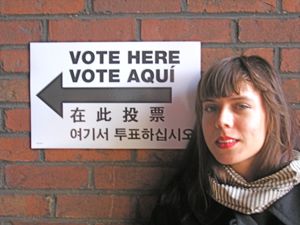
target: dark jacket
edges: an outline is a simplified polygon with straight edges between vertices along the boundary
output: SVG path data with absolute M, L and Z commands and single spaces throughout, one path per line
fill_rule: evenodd
M 150 225 L 300 225 L 300 185 L 297 185 L 287 194 L 281 198 L 263 212 L 258 214 L 248 215 L 242 214 L 232 210 L 210 199 L 210 207 L 205 213 L 198 210 L 191 210 L 187 207 L 183 205 L 166 205 L 158 204 L 155 208 L 152 214 Z

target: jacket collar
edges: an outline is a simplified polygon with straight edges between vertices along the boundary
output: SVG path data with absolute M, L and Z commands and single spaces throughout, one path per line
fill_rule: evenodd
M 292 225 L 299 224 L 300 218 L 299 210 L 300 208 L 300 185 L 297 185 L 287 194 L 276 202 L 270 207 L 269 211 L 273 214 L 286 225 Z
M 294 225 L 299 224 L 300 219 L 300 215 L 298 212 L 300 208 L 300 185 L 296 185 L 291 191 L 281 198 L 275 202 L 272 206 L 267 209 L 270 212 L 276 217 L 284 224 L 289 225 Z M 207 224 L 205 225 L 214 224 L 215 219 L 226 211 L 230 212 L 231 211 L 234 218 L 234 213 L 239 225 L 258 225 L 251 216 L 238 213 L 235 213 L 234 211 L 230 210 L 216 202 L 213 201 L 211 206 L 208 212 L 195 212 L 194 210 L 194 215 L 200 224 Z

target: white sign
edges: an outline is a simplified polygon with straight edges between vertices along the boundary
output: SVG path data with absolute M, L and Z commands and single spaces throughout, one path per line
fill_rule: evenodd
M 201 46 L 199 42 L 80 42 L 70 43 L 30 43 L 30 61 L 31 119 L 31 126 L 32 148 L 96 148 L 100 149 L 137 148 L 159 149 L 170 148 L 184 148 L 191 137 L 195 119 L 194 111 L 195 97 L 197 84 L 200 78 L 200 56 Z

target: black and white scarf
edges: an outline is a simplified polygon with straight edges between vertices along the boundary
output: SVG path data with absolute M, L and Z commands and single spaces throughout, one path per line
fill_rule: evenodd
M 248 182 L 230 167 L 228 166 L 224 166 L 228 182 L 223 183 L 212 177 L 209 178 L 211 189 L 211 197 L 221 204 L 236 211 L 246 214 L 260 213 L 286 194 L 296 185 L 300 183 L 300 156 L 298 152 L 295 159 L 285 167 L 279 171 L 269 176 L 256 180 L 252 182 Z

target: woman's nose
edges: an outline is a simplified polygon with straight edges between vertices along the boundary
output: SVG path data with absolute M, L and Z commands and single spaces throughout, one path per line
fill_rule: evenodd
M 229 128 L 233 126 L 234 120 L 234 115 L 232 111 L 230 109 L 226 108 L 223 108 L 219 111 L 216 122 L 216 127 L 219 128 Z

